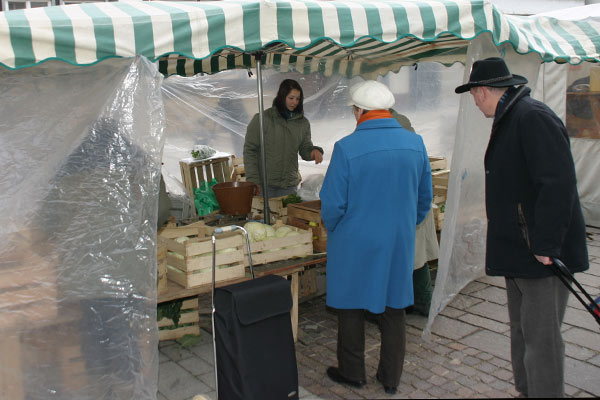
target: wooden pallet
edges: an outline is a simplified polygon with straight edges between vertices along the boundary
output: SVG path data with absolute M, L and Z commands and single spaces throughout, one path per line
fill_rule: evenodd
M 293 204 L 289 204 L 287 207 L 288 219 L 287 224 L 293 226 L 303 229 L 310 229 L 313 234 L 313 247 L 316 252 L 326 252 L 327 242 L 327 231 L 321 218 L 321 200 L 316 200 L 314 201 L 309 201 Z
M 177 339 L 189 334 L 199 335 L 200 331 L 199 320 L 200 322 L 199 312 L 198 297 L 190 299 L 184 300 L 181 307 L 181 314 L 178 323 L 179 327 L 173 328 L 175 325 L 171 319 L 163 318 L 158 322 L 159 330 L 159 341 Z M 166 328 L 172 328 L 170 329 L 164 329 Z

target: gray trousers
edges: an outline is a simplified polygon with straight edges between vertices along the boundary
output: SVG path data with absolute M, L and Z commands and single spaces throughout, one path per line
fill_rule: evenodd
M 511 337 L 511 358 L 516 389 L 527 397 L 538 397 L 555 398 L 564 397 L 564 345 L 561 332 L 561 325 L 565 314 L 569 291 L 555 275 L 547 278 L 532 279 L 506 278 L 507 295 Z

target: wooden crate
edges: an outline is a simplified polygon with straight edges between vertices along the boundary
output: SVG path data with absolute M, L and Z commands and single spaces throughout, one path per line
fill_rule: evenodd
M 314 201 L 309 201 L 293 204 L 289 204 L 287 207 L 288 219 L 287 224 L 293 226 L 303 229 L 308 229 L 312 230 L 313 236 L 313 247 L 316 252 L 326 252 L 327 240 L 327 231 L 321 218 L 321 200 L 316 200 Z
M 449 169 L 444 169 L 446 170 L 432 171 L 432 183 L 434 187 L 438 186 L 439 187 L 443 187 L 448 188 L 449 175 L 450 171 Z
M 243 157 L 237 157 L 233 156 L 232 161 L 232 174 L 231 181 L 246 181 L 246 176 Z
M 182 228 L 191 230 L 188 235 L 182 235 L 177 237 L 187 236 L 191 239 L 180 244 L 173 238 L 167 239 L 167 275 L 169 280 L 173 281 L 186 288 L 190 288 L 210 283 L 212 279 L 212 241 L 210 235 L 213 230 L 200 224 L 194 228 Z M 235 232 L 219 235 L 216 241 L 216 267 L 215 280 L 219 281 L 245 277 L 244 257 L 242 253 L 245 249 L 242 234 Z M 219 254 L 219 250 L 234 248 L 234 251 Z
M 181 307 L 181 315 L 178 323 L 179 327 L 174 328 L 175 324 L 171 319 L 163 318 L 158 322 L 159 330 L 159 341 L 177 339 L 189 334 L 200 335 L 198 298 L 194 298 L 185 300 L 184 300 Z M 166 328 L 172 328 L 170 329 L 164 329 Z
M 184 159 L 179 161 L 181 173 L 183 183 L 188 193 L 193 200 L 194 197 L 194 189 L 198 188 L 203 181 L 211 181 L 214 177 L 219 183 L 231 181 L 232 167 L 231 163 L 233 156 L 227 156 L 225 157 L 217 157 L 199 161 L 192 158 Z
M 442 212 L 440 206 L 436 205 L 438 204 L 433 204 L 432 206 L 433 210 L 433 214 L 436 231 L 441 231 L 443 227 L 444 216 L 445 212 Z
M 433 156 L 429 156 L 429 160 L 431 168 L 432 171 L 439 170 L 443 170 L 447 168 L 447 162 L 445 157 Z
M 284 207 L 283 203 L 283 199 L 288 196 L 277 197 L 269 198 L 269 209 L 272 220 L 281 220 L 284 224 L 287 223 L 287 207 Z M 264 219 L 264 197 L 260 196 L 254 196 L 252 200 L 252 214 L 254 217 L 254 219 Z
M 166 239 L 161 237 L 160 238 L 160 234 L 157 239 L 157 285 L 158 295 L 167 291 L 167 252 L 167 246 Z
M 272 227 L 276 229 L 281 226 L 287 226 L 300 233 L 297 235 L 284 237 L 280 238 L 272 237 L 266 240 L 251 243 L 251 252 L 253 265 L 258 265 L 283 260 L 290 259 L 296 257 L 303 257 L 313 253 L 312 231 L 306 229 L 302 229 L 292 226 L 281 224 L 276 224 Z M 249 262 L 246 251 L 244 254 L 244 264 L 249 267 Z

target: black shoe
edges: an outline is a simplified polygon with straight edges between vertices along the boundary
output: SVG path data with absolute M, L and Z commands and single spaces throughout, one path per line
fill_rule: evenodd
M 384 389 L 385 393 L 390 394 L 396 394 L 397 390 L 397 387 L 384 385 L 380 378 L 378 374 L 376 374 L 376 378 L 379 382 L 383 384 Z
M 357 381 L 346 378 L 340 373 L 338 368 L 334 367 L 329 367 L 327 370 L 327 374 L 330 379 L 337 383 L 346 384 L 353 387 L 358 388 L 363 387 L 366 383 L 366 381 L 362 380 Z

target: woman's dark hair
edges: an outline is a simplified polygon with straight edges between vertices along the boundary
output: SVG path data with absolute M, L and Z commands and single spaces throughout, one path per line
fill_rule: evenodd
M 297 81 L 290 79 L 286 79 L 281 82 L 276 98 L 273 101 L 273 106 L 276 107 L 280 114 L 285 118 L 287 109 L 285 100 L 288 94 L 294 89 L 298 90 L 300 93 L 300 100 L 294 112 L 303 113 L 303 91 L 301 87 Z

